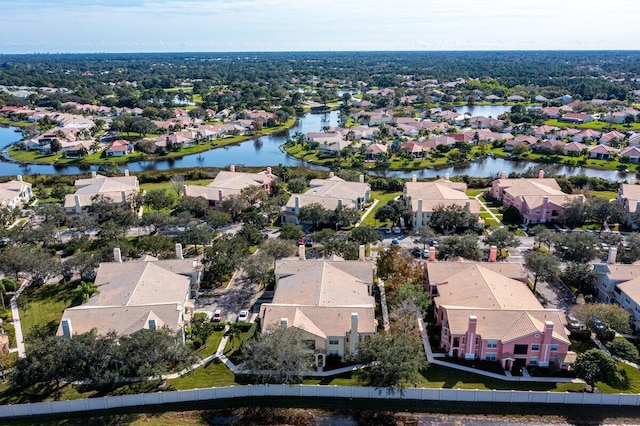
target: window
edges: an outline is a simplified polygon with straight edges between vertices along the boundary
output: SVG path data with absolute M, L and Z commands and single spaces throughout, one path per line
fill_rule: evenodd
M 330 339 L 329 337 L 329 345 L 338 345 L 339 343 L 339 339 L 335 337 L 331 337 Z
M 520 344 L 521 345 L 516 344 L 515 346 L 514 344 L 514 354 L 519 355 L 526 355 L 528 352 L 528 345 L 524 345 Z
M 558 345 L 556 344 L 552 344 L 551 347 L 551 352 L 557 352 L 558 350 Z
M 549 364 L 552 365 L 556 365 L 557 363 L 557 358 L 555 357 L 550 357 Z
M 466 337 L 462 337 L 462 343 L 461 341 L 462 345 L 464 345 L 466 344 Z
M 487 340 L 487 348 L 497 348 L 498 346 L 498 341 L 496 340 Z
M 329 350 L 328 353 L 328 355 L 339 356 L 339 352 L 336 350 Z
M 485 357 L 485 360 L 490 361 L 495 361 L 497 360 L 497 356 L 496 353 L 487 353 Z
M 531 351 L 539 351 L 539 344 L 532 344 L 531 347 Z
M 538 358 L 536 357 L 531 357 L 530 360 L 529 365 L 536 366 L 538 363 Z

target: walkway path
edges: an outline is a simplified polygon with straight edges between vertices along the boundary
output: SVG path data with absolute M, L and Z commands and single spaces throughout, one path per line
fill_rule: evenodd
M 21 286 L 15 293 L 11 299 L 10 304 L 12 312 L 13 324 L 14 325 L 16 342 L 18 355 L 20 358 L 24 358 L 26 355 L 24 343 L 24 339 L 22 331 L 21 324 L 17 302 L 17 299 L 23 291 L 29 284 L 29 280 L 24 280 Z
M 483 194 L 481 193 L 474 197 L 478 202 L 480 204 L 481 210 L 484 209 L 499 226 L 501 223 L 501 221 L 480 198 L 481 198 Z
M 360 226 L 361 224 L 366 218 L 373 210 L 378 203 L 379 201 L 378 199 L 374 199 L 372 205 L 368 208 L 355 225 L 355 227 Z

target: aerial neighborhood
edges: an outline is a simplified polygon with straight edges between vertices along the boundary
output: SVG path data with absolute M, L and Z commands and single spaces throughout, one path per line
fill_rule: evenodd
M 544 394 L 617 395 L 640 388 L 640 184 L 640 77 L 630 65 L 623 76 L 609 67 L 588 70 L 573 56 L 558 68 L 563 78 L 543 79 L 554 58 L 529 58 L 527 71 L 509 64 L 513 77 L 491 76 L 475 55 L 462 55 L 464 73 L 426 57 L 381 60 L 374 55 L 361 61 L 329 55 L 291 60 L 275 55 L 270 66 L 250 58 L 194 56 L 198 61 L 169 55 L 166 59 L 136 57 L 118 74 L 104 60 L 61 58 L 67 71 L 49 71 L 47 58 L 34 58 L 36 80 L 0 69 L 0 134 L 3 147 L 0 171 L 0 364 L 0 416 L 4 405 L 264 384 L 366 388 L 401 399 L 414 389 L 510 390 L 516 398 L 550 398 Z M 56 76 L 47 87 L 37 83 L 51 73 Z M 16 59 L 14 66 L 25 70 L 30 61 Z

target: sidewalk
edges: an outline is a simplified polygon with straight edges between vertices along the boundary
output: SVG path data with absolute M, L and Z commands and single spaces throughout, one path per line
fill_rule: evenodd
M 372 204 L 367 210 L 361 217 L 355 225 L 355 227 L 360 226 L 361 224 L 371 212 L 375 207 L 378 203 L 379 201 L 378 199 L 374 199 Z
M 24 280 L 21 286 L 15 293 L 11 299 L 10 304 L 11 308 L 17 348 L 18 356 L 23 359 L 26 355 L 24 343 L 24 339 L 22 331 L 21 324 L 17 302 L 17 299 L 20 295 L 24 289 L 26 289 L 29 284 L 29 280 Z

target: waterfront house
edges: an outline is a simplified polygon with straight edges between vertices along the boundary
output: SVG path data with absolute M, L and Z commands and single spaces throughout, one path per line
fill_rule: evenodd
M 6 207 L 11 208 L 20 207 L 29 203 L 33 196 L 32 189 L 32 184 L 23 181 L 22 175 L 17 175 L 16 179 L 8 181 L 9 182 L 0 183 L 0 207 Z
M 76 180 L 74 184 L 76 190 L 74 194 L 66 194 L 64 204 L 65 213 L 69 216 L 76 216 L 88 213 L 96 196 L 101 196 L 112 201 L 114 204 L 123 208 L 133 208 L 135 196 L 139 193 L 139 184 L 136 176 L 130 176 L 128 170 L 125 170 L 125 176 L 112 177 L 108 177 L 91 172 L 91 178 L 81 179 Z M 96 218 L 101 220 L 101 212 L 96 212 Z
M 118 157 L 129 155 L 134 152 L 134 148 L 133 144 L 129 141 L 120 139 L 121 140 L 116 140 L 110 143 L 105 150 L 105 155 L 109 157 L 109 156 Z

